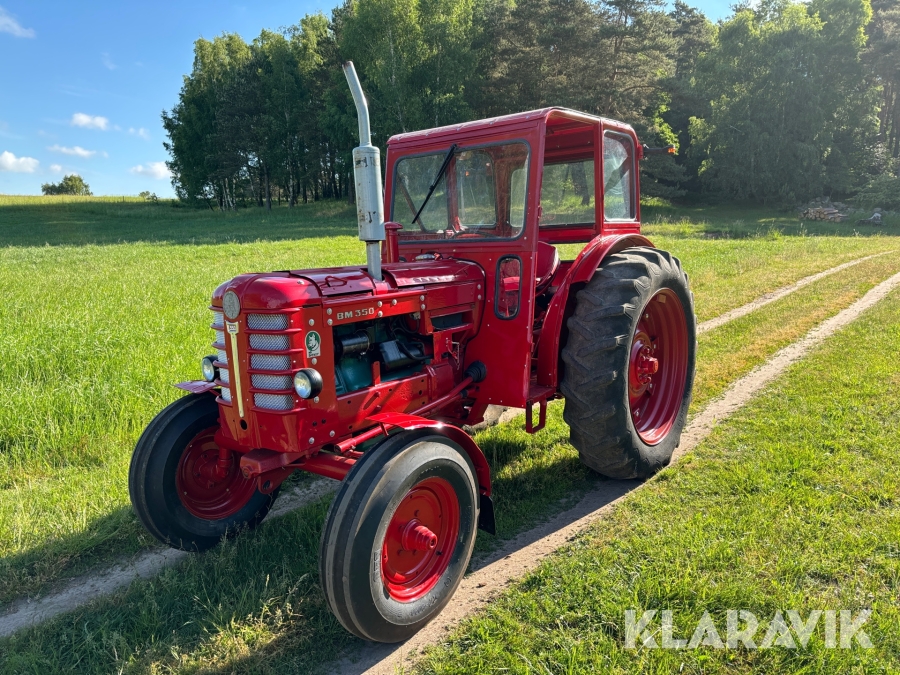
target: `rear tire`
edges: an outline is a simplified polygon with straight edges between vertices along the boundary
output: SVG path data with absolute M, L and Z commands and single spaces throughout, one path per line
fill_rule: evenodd
M 328 605 L 343 626 L 350 632 L 366 640 L 389 643 L 407 640 L 441 612 L 456 590 L 468 566 L 474 544 L 479 513 L 478 491 L 474 468 L 467 454 L 454 442 L 432 430 L 404 431 L 381 442 L 357 461 L 345 479 L 330 508 L 322 533 L 320 549 L 320 580 Z
M 567 325 L 570 334 L 561 355 L 565 366 L 561 387 L 565 400 L 564 418 L 570 427 L 570 440 L 584 464 L 603 475 L 620 479 L 646 478 L 668 464 L 680 440 L 691 399 L 696 353 L 696 320 L 688 280 L 677 258 L 664 251 L 640 246 L 609 256 L 582 290 L 577 293 L 577 306 Z
M 219 426 L 219 407 L 211 394 L 185 396 L 177 400 L 160 412 L 144 431 L 133 453 L 129 474 L 129 491 L 134 510 L 144 527 L 161 542 L 175 548 L 188 551 L 202 551 L 213 547 L 225 536 L 235 536 L 241 529 L 255 527 L 265 518 L 277 495 L 277 490 L 268 495 L 257 491 L 255 480 L 244 478 L 239 468 L 240 456 L 232 452 L 232 465 L 226 477 L 207 476 L 207 472 L 218 459 L 218 447 L 212 439 Z

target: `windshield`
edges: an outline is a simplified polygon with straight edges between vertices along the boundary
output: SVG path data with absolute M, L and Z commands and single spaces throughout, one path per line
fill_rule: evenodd
M 521 142 L 454 151 L 446 169 L 426 203 L 429 190 L 447 155 L 448 149 L 431 154 L 403 158 L 396 163 L 391 219 L 404 225 L 398 236 L 404 240 L 441 240 L 455 238 L 516 238 L 524 229 L 528 160 L 528 146 Z M 421 209 L 420 217 L 414 222 L 415 214 Z

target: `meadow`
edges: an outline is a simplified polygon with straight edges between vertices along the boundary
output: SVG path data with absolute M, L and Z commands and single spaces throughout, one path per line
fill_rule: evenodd
M 154 414 L 180 394 L 170 383 L 197 377 L 199 357 L 209 352 L 209 293 L 222 281 L 242 271 L 361 264 L 364 251 L 355 236 L 353 207 L 337 202 L 226 214 L 134 201 L 0 197 L 0 320 L 5 327 L 0 340 L 0 554 L 0 608 L 22 595 L 44 593 L 66 578 L 155 545 L 131 514 L 125 477 L 133 443 Z M 1 672 L 69 670 L 76 664 L 87 673 L 124 669 L 191 671 L 206 667 L 255 672 L 312 666 L 355 644 L 324 610 L 315 572 L 317 541 L 327 501 L 309 506 L 213 550 L 74 617 L 66 617 L 0 642 Z M 644 209 L 645 230 L 655 243 L 681 257 L 691 278 L 699 319 L 711 318 L 802 277 L 866 255 L 900 249 L 900 224 L 888 220 L 881 231 L 799 223 L 794 215 L 739 207 L 677 209 L 659 204 Z M 899 255 L 885 255 L 865 261 L 701 337 L 695 410 L 757 364 L 900 269 Z M 477 439 L 494 466 L 500 540 L 575 500 L 599 480 L 579 465 L 558 405 L 553 405 L 547 429 L 533 437 L 523 433 L 521 420 L 480 433 Z M 490 551 L 497 539 L 479 535 L 478 552 Z M 430 663 L 452 663 L 456 647 Z

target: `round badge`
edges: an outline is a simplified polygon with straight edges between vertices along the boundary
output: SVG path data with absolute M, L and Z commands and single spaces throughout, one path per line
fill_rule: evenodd
M 233 291 L 227 291 L 223 298 L 223 308 L 225 316 L 230 320 L 234 320 L 238 317 L 241 307 L 238 295 Z

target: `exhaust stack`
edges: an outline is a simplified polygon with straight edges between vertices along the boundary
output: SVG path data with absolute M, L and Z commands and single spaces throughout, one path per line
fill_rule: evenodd
M 353 150 L 354 170 L 359 238 L 366 243 L 367 266 L 369 274 L 377 281 L 382 281 L 380 242 L 385 240 L 384 212 L 382 186 L 382 180 L 379 149 L 372 145 L 367 102 L 352 61 L 348 61 L 343 66 L 344 73 L 350 87 L 357 110 L 360 140 L 360 146 Z

